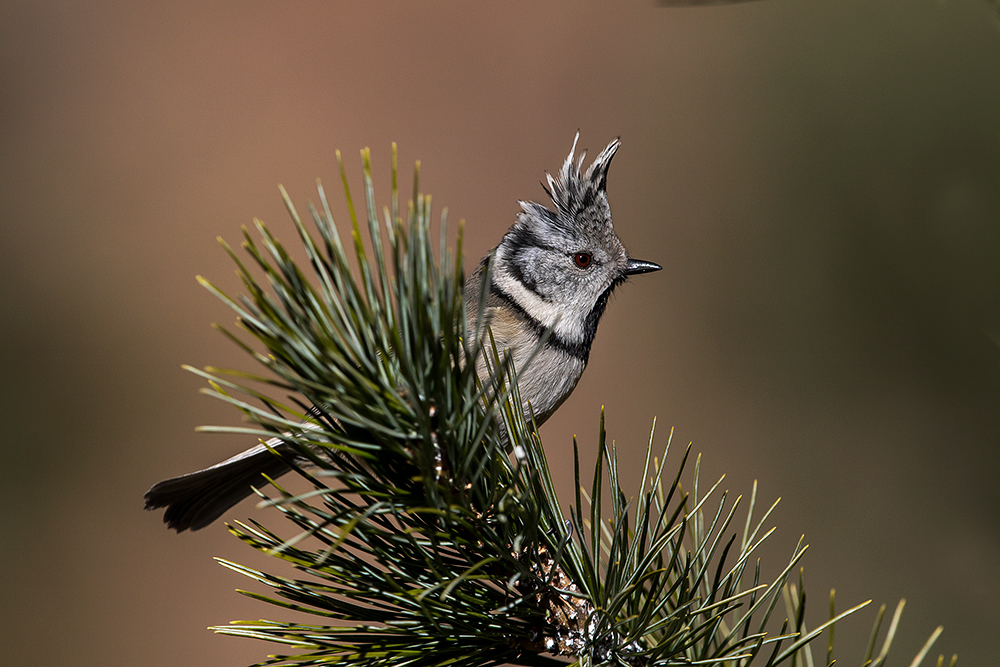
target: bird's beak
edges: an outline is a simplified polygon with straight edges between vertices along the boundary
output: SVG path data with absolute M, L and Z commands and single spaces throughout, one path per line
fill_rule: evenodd
M 633 275 L 647 273 L 661 270 L 663 268 L 658 264 L 642 260 L 633 259 L 629 259 L 626 264 L 623 273 L 625 275 Z

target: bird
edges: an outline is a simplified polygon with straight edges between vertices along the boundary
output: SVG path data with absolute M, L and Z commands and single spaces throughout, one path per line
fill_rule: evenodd
M 467 312 L 466 335 L 481 337 L 491 335 L 498 351 L 508 353 L 513 363 L 526 416 L 540 426 L 563 404 L 577 385 L 587 365 L 599 322 L 614 290 L 632 276 L 661 270 L 659 264 L 630 257 L 614 229 L 607 194 L 608 168 L 620 145 L 620 138 L 614 138 L 584 171 L 585 150 L 577 157 L 578 131 L 571 149 L 556 176 L 547 173 L 542 186 L 552 201 L 552 209 L 532 201 L 519 201 L 520 212 L 497 246 L 485 256 L 465 282 L 463 293 Z M 144 496 L 146 510 L 165 508 L 163 521 L 178 532 L 201 529 L 211 524 L 268 478 L 273 479 L 292 469 L 281 455 L 293 452 L 276 437 L 210 467 L 155 483 Z M 476 372 L 484 382 L 490 375 L 486 355 L 479 354 Z

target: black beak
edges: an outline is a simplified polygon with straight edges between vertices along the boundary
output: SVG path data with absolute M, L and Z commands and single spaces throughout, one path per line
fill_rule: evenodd
M 629 259 L 626 264 L 624 271 L 624 275 L 635 275 L 657 271 L 663 269 L 660 265 L 643 260 Z

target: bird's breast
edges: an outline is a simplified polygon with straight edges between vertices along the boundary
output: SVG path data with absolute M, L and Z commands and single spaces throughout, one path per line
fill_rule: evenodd
M 560 347 L 546 343 L 540 345 L 541 337 L 533 330 L 517 323 L 517 318 L 502 316 L 490 318 L 489 326 L 498 350 L 501 354 L 508 352 L 512 358 L 526 418 L 530 418 L 533 414 L 538 424 L 544 422 L 563 402 L 575 388 L 586 366 L 585 360 L 566 351 Z M 488 378 L 485 359 L 480 359 L 477 369 L 482 379 Z M 488 346 L 486 354 L 493 355 Z

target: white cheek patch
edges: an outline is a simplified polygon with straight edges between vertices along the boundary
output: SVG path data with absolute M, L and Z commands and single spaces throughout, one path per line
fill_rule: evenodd
M 493 275 L 493 280 L 500 289 L 507 294 L 530 316 L 546 328 L 550 328 L 561 338 L 568 342 L 579 342 L 584 336 L 584 321 L 588 313 L 582 312 L 574 300 L 568 300 L 564 303 L 549 301 L 542 298 L 535 292 L 525 287 L 523 283 L 508 272 L 505 267 L 505 259 L 498 251 L 497 256 L 496 269 Z

